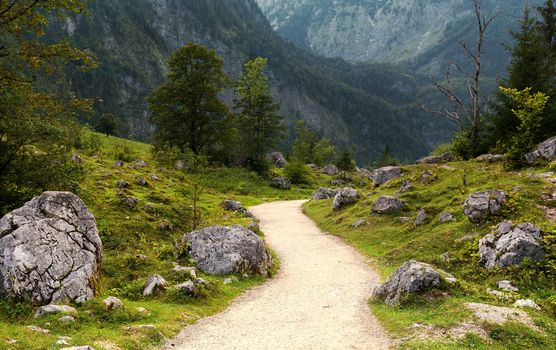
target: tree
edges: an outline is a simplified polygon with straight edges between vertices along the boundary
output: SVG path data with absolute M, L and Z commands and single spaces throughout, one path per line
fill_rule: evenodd
M 265 74 L 265 70 L 267 65 L 267 59 L 263 58 L 257 58 L 246 63 L 236 88 L 235 108 L 239 111 L 239 120 L 240 130 L 243 135 L 244 143 L 243 151 L 248 162 L 252 164 L 262 164 L 265 158 L 265 154 L 274 147 L 277 141 L 283 136 L 285 129 L 282 123 L 282 118 L 278 113 L 279 109 L 279 105 L 272 97 L 268 80 Z
M 105 113 L 98 120 L 95 129 L 99 132 L 106 134 L 107 138 L 110 135 L 114 135 L 116 132 L 118 125 L 117 119 L 116 118 L 113 114 Z
M 378 167 L 392 166 L 396 166 L 400 164 L 399 160 L 391 153 L 389 146 L 385 146 L 381 157 L 377 164 Z
M 321 166 L 328 164 L 334 157 L 336 151 L 331 142 L 327 139 L 322 137 L 308 127 L 304 121 L 299 121 L 296 127 L 296 139 L 294 142 L 292 154 L 295 157 L 301 160 L 306 164 L 311 163 Z
M 539 134 L 542 118 L 542 114 L 549 99 L 550 98 L 540 91 L 531 95 L 531 87 L 520 91 L 516 89 L 500 87 L 501 92 L 509 96 L 514 102 L 516 106 L 512 111 L 520 122 L 517 132 L 513 137 L 507 149 L 507 160 L 510 166 L 515 167 L 526 165 L 525 154 L 532 150 L 536 146 L 535 135 Z
M 338 154 L 336 160 L 336 166 L 337 166 L 339 170 L 346 172 L 352 171 L 356 168 L 356 164 L 352 150 L 348 148 L 343 148 Z
M 482 95 L 481 88 L 482 56 L 485 37 L 485 33 L 496 16 L 486 17 L 482 14 L 482 0 L 473 0 L 474 8 L 474 13 L 477 26 L 477 41 L 475 47 L 471 48 L 467 43 L 461 43 L 464 52 L 470 63 L 471 70 L 467 69 L 456 62 L 452 61 L 449 68 L 444 82 L 434 82 L 435 87 L 447 98 L 452 107 L 452 110 L 432 110 L 424 105 L 424 109 L 432 113 L 436 114 L 453 122 L 457 127 L 459 131 L 459 138 L 463 137 L 467 140 L 463 144 L 467 145 L 465 149 L 461 150 L 461 156 L 468 158 L 475 156 L 478 150 L 478 139 L 482 113 L 486 105 L 486 98 Z M 467 86 L 468 98 L 459 95 L 451 77 L 452 69 L 463 76 Z
M 89 52 L 76 49 L 67 42 L 44 43 L 41 38 L 52 16 L 64 17 L 69 13 L 82 13 L 85 8 L 83 1 L 73 0 L 62 1 L 58 0 L 12 0 L 0 2 L 0 193 L 1 211 L 6 210 L 33 195 L 45 190 L 70 190 L 79 171 L 76 166 L 69 161 L 69 152 L 78 134 L 75 115 L 90 112 L 92 104 L 90 100 L 78 99 L 70 89 L 54 89 L 64 78 L 65 69 L 71 66 L 84 70 L 96 67 L 95 57 Z
M 155 141 L 157 145 L 168 144 L 172 146 L 176 146 L 183 151 L 190 149 L 196 156 L 206 151 L 211 142 L 216 139 L 221 130 L 219 126 L 229 113 L 226 105 L 218 98 L 218 94 L 228 85 L 229 79 L 223 69 L 223 61 L 217 54 L 215 50 L 211 50 L 202 45 L 191 43 L 179 49 L 173 54 L 168 63 L 168 73 L 166 81 L 156 88 L 153 91 L 147 99 L 152 114 L 151 119 L 156 128 Z

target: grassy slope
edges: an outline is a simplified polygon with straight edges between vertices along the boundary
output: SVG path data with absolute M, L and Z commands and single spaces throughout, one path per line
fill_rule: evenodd
M 190 203 L 186 194 L 191 192 L 191 183 L 201 180 L 204 189 L 200 202 L 203 212 L 203 226 L 214 225 L 247 224 L 251 221 L 238 214 L 226 212 L 219 207 L 222 200 L 228 198 L 242 201 L 246 206 L 272 200 L 308 198 L 315 185 L 284 191 L 271 188 L 268 183 L 256 175 L 241 169 L 209 169 L 204 175 L 190 175 L 174 169 L 161 169 L 152 159 L 149 145 L 101 136 L 101 151 L 91 152 L 80 151 L 85 173 L 79 194 L 95 216 L 105 251 L 102 269 L 102 283 L 101 294 L 97 299 L 78 308 L 77 323 L 64 326 L 58 322 L 59 315 L 36 320 L 32 315 L 34 310 L 30 305 L 0 303 L 0 349 L 57 349 L 63 346 L 54 345 L 60 335 L 73 337 L 72 344 L 81 345 L 89 344 L 97 349 L 109 349 L 111 343 L 125 349 L 146 349 L 154 347 L 162 341 L 162 337 L 157 331 L 127 331 L 122 327 L 143 324 L 154 324 L 165 337 L 172 337 L 185 325 L 193 323 L 199 318 L 222 310 L 237 296 L 246 289 L 263 282 L 263 277 L 239 278 L 239 282 L 229 285 L 222 284 L 224 277 L 200 276 L 213 283 L 214 287 L 205 298 L 195 299 L 169 292 L 153 297 L 145 298 L 141 295 L 144 282 L 149 275 L 159 273 L 172 284 L 183 282 L 187 276 L 169 272 L 174 263 L 173 242 L 189 231 L 190 223 L 186 218 Z M 133 210 L 123 206 L 117 194 L 116 182 L 122 178 L 130 184 L 127 195 L 140 199 L 137 208 Z M 148 163 L 145 168 L 129 168 L 134 162 L 128 162 L 121 168 L 114 167 L 116 155 L 125 149 L 130 150 L 129 159 L 142 159 Z M 125 310 L 113 313 L 104 311 L 101 300 L 108 295 L 116 296 L 124 300 Z M 45 335 L 26 329 L 27 325 L 36 325 L 50 330 L 49 334 Z M 174 229 L 169 232 L 159 229 L 160 222 L 172 223 Z M 138 305 L 152 312 L 149 316 L 141 316 L 135 309 Z M 137 176 L 148 178 L 149 187 L 137 185 Z M 327 177 L 316 174 L 312 181 L 319 182 Z M 151 181 L 149 174 L 156 174 L 162 181 Z M 148 201 L 154 209 L 147 210 L 143 207 Z M 5 342 L 11 338 L 18 342 L 10 345 Z M 147 256 L 146 260 L 139 258 L 138 253 Z
M 555 226 L 546 220 L 542 212 L 536 205 L 541 203 L 540 195 L 548 184 L 542 180 L 527 177 L 525 173 L 508 173 L 499 165 L 491 165 L 475 162 L 459 162 L 446 165 L 424 165 L 404 167 L 404 177 L 377 189 L 367 185 L 358 187 L 363 197 L 356 205 L 337 212 L 331 210 L 331 200 L 307 202 L 305 212 L 318 223 L 322 229 L 340 237 L 372 259 L 384 279 L 405 261 L 412 259 L 431 263 L 455 275 L 460 281 L 459 285 L 450 291 L 450 297 L 432 302 L 418 300 L 404 308 L 391 308 L 377 302 L 371 302 L 372 310 L 383 322 L 387 330 L 400 339 L 401 347 L 413 349 L 537 349 L 553 347 L 556 341 L 556 322 L 554 318 L 555 284 L 554 275 L 550 276 L 529 268 L 487 271 L 479 265 L 477 251 L 477 242 L 480 236 L 486 233 L 503 218 L 480 226 L 472 225 L 463 214 L 462 203 L 469 194 L 475 191 L 491 189 L 502 189 L 510 192 L 510 201 L 504 212 L 505 217 L 515 222 L 532 221 L 551 234 L 552 249 L 548 247 L 549 239 L 544 242 L 554 255 Z M 493 343 L 488 344 L 475 336 L 468 336 L 461 341 L 423 340 L 404 338 L 412 332 L 407 328 L 416 322 L 441 327 L 449 327 L 468 319 L 471 315 L 462 305 L 465 300 L 504 305 L 512 302 L 499 300 L 486 292 L 487 287 L 495 289 L 495 282 L 502 279 L 510 279 L 520 290 L 514 297 L 535 299 L 543 308 L 544 312 L 527 311 L 544 330 L 545 334 L 537 333 L 519 325 L 511 324 L 500 326 L 486 325 Z M 412 180 L 416 188 L 399 196 L 407 203 L 402 213 L 395 215 L 370 214 L 371 203 L 381 194 L 394 195 L 404 180 Z M 429 213 L 426 223 L 420 227 L 414 227 L 413 220 L 403 224 L 398 217 L 405 216 L 414 218 L 421 207 Z M 456 216 L 457 222 L 440 224 L 437 217 L 444 211 L 449 211 Z M 428 183 L 421 182 L 421 174 L 425 171 L 433 172 L 433 176 Z M 359 219 L 366 219 L 369 224 L 354 229 L 349 226 Z M 457 238 L 476 233 L 480 235 L 469 241 L 458 242 Z M 452 257 L 447 263 L 440 255 L 448 251 Z M 547 170 L 536 168 L 535 173 Z

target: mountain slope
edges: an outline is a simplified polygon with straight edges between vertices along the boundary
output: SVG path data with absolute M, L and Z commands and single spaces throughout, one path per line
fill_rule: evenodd
M 162 81 L 165 71 L 165 61 L 174 50 L 189 42 L 198 42 L 214 48 L 224 57 L 226 70 L 237 79 L 243 63 L 250 57 L 257 56 L 268 57 L 273 91 L 282 105 L 282 113 L 290 121 L 301 119 L 339 145 L 355 145 L 359 160 L 364 164 L 376 159 L 387 144 L 400 159 L 410 160 L 428 152 L 434 144 L 447 138 L 451 130 L 448 125 L 423 113 L 416 105 L 419 84 L 407 84 L 414 78 L 390 66 L 372 66 L 352 65 L 340 60 L 325 59 L 315 56 L 288 43 L 275 33 L 254 0 L 205 0 L 201 2 L 193 0 L 122 0 L 117 2 L 99 0 L 92 3 L 89 17 L 77 17 L 53 27 L 49 34 L 51 38 L 67 36 L 79 47 L 92 49 L 99 57 L 102 66 L 93 73 L 74 79 L 73 84 L 81 95 L 99 97 L 96 107 L 96 118 L 102 113 L 115 113 L 124 123 L 124 135 L 148 141 L 153 127 L 149 124 L 144 98 L 151 88 Z M 354 77 L 365 84 L 354 83 Z M 225 98 L 232 100 L 229 92 Z
M 436 73 L 444 71 L 446 62 L 451 59 L 463 60 L 459 42 L 473 42 L 476 38 L 475 22 L 472 2 L 468 0 L 378 0 L 257 0 L 261 8 L 279 34 L 288 40 L 315 53 L 329 57 L 340 57 L 350 61 L 404 63 L 424 73 Z M 485 66 L 490 76 L 499 75 L 505 72 L 505 62 L 508 57 L 503 45 L 511 42 L 509 31 L 516 27 L 516 22 L 521 16 L 525 1 L 519 0 L 484 0 L 483 5 L 483 14 L 487 16 L 499 14 L 487 34 L 487 44 Z M 527 3 L 533 7 L 542 4 L 544 0 L 532 0 Z

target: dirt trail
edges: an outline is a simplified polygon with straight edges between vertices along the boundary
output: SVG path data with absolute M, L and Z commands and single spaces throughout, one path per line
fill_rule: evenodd
M 304 201 L 290 201 L 265 204 L 250 209 L 261 221 L 260 225 L 266 236 L 266 240 L 279 256 L 281 263 L 281 269 L 278 275 L 266 283 L 243 294 L 224 312 L 201 320 L 196 324 L 188 327 L 176 338 L 167 344 L 167 349 L 207 350 L 214 349 L 222 350 L 289 349 L 387 349 L 389 342 L 383 330 L 370 312 L 367 303 L 371 290 L 378 282 L 378 276 L 369 267 L 362 256 L 336 238 L 323 234 L 311 220 L 303 214 L 301 208 Z

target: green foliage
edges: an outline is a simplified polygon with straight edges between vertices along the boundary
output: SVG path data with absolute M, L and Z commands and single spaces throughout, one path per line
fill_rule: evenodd
M 304 121 L 299 121 L 296 126 L 296 138 L 293 147 L 292 156 L 307 164 L 315 164 L 319 166 L 324 166 L 330 163 L 334 158 L 336 151 L 332 143 L 327 139 L 321 136 L 307 126 Z
M 304 184 L 309 182 L 309 169 L 306 165 L 305 161 L 298 158 L 294 157 L 284 166 L 284 172 L 285 176 L 289 178 L 293 184 Z
M 347 172 L 355 170 L 356 164 L 354 157 L 353 152 L 351 149 L 346 148 L 340 151 L 339 151 L 336 158 L 335 163 L 339 170 Z
M 239 112 L 239 121 L 240 131 L 243 141 L 243 153 L 246 159 L 258 165 L 253 164 L 257 169 L 261 168 L 258 164 L 265 158 L 266 153 L 274 147 L 277 141 L 282 137 L 285 130 L 282 124 L 282 117 L 278 115 L 279 105 L 272 96 L 270 90 L 269 81 L 265 74 L 265 70 L 267 66 L 267 59 L 261 58 L 257 58 L 246 63 L 235 90 L 236 94 L 235 107 Z
M 379 160 L 376 164 L 377 167 L 394 166 L 400 165 L 400 161 L 390 152 L 390 150 L 389 146 L 386 146 L 380 159 Z
M 129 141 L 125 140 L 121 140 L 118 147 L 115 149 L 114 158 L 121 161 L 126 162 L 130 162 L 136 159 L 136 155 L 132 147 L 130 146 Z
M 511 110 L 519 121 L 516 133 L 511 140 L 507 148 L 506 156 L 508 164 L 513 167 L 522 166 L 526 164 L 525 158 L 525 154 L 532 150 L 536 145 L 536 136 L 540 131 L 542 123 L 542 114 L 550 98 L 540 91 L 531 95 L 531 88 L 527 88 L 521 91 L 516 89 L 500 87 L 501 91 L 510 97 L 517 108 Z
M 222 131 L 220 127 L 221 121 L 225 119 L 228 113 L 228 109 L 218 96 L 228 84 L 229 79 L 223 69 L 223 60 L 217 55 L 216 51 L 199 44 L 189 44 L 175 51 L 168 63 L 168 73 L 166 81 L 155 89 L 148 98 L 149 108 L 152 113 L 151 120 L 157 129 L 155 139 L 156 145 L 167 144 L 178 147 L 182 152 L 189 148 L 196 156 L 207 150 Z
M 102 133 L 106 134 L 106 136 L 113 135 L 115 135 L 118 128 L 118 122 L 116 118 L 113 114 L 107 113 L 105 113 L 101 115 L 101 116 L 98 120 L 95 127 L 95 130 Z

